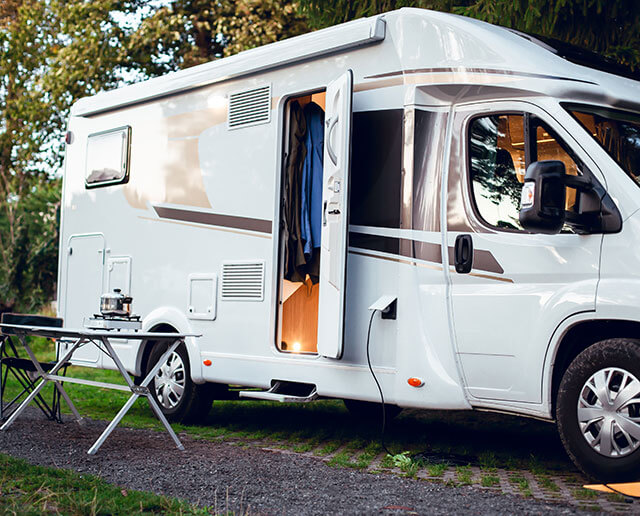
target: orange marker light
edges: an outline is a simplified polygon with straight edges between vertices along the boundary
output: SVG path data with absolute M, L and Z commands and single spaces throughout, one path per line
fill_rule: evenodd
M 212 361 L 209 359 L 205 359 L 203 362 L 204 365 L 206 366 L 210 366 L 212 365 Z
M 408 384 L 413 387 L 420 387 L 425 384 L 424 383 L 420 378 L 412 377 L 408 379 Z

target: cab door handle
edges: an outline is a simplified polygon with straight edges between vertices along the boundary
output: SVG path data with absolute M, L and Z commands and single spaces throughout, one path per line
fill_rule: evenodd
M 471 235 L 465 234 L 463 235 L 458 235 L 455 242 L 454 253 L 455 268 L 457 273 L 468 273 L 471 271 L 473 263 L 473 244 Z

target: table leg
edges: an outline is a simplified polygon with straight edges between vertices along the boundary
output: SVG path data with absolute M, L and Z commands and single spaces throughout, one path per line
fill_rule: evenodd
M 4 424 L 0 427 L 0 431 L 6 430 L 13 422 L 24 410 L 27 406 L 39 393 L 46 384 L 49 381 L 43 378 L 41 381 L 27 397 L 22 403 L 11 415 Z
M 179 439 L 172 428 L 164 415 L 161 410 L 156 401 L 151 393 L 145 395 L 152 409 L 155 413 L 158 418 L 162 423 L 169 434 L 180 451 L 184 451 L 185 450 L 184 446 Z
M 24 335 L 20 335 L 20 339 L 24 348 L 41 377 L 48 381 L 48 374 L 55 375 L 60 368 L 78 347 L 85 341 L 82 339 L 78 339 L 67 352 L 62 359 L 58 361 L 54 367 L 49 373 L 45 373 L 35 355 L 29 346 Z M 54 380 L 54 385 L 65 401 L 74 415 L 78 424 L 83 424 L 84 422 L 82 417 L 77 410 L 75 406 L 59 381 Z
M 83 417 L 81 416 L 70 398 L 64 389 L 59 381 L 54 381 L 54 385 L 69 407 L 75 417 L 78 424 L 83 425 L 84 421 Z
M 119 358 L 108 339 L 102 336 L 101 341 L 105 347 L 109 355 L 113 360 L 116 366 L 130 388 L 134 388 L 134 384 L 131 379 L 126 369 Z
M 106 439 L 119 423 L 134 403 L 138 398 L 140 394 L 133 393 L 114 418 L 96 441 L 91 447 L 88 451 L 88 454 L 93 455 L 97 452 Z
M 111 345 L 107 338 L 101 338 L 102 341 L 109 354 L 132 391 L 132 395 L 101 435 L 88 451 L 88 454 L 92 455 L 96 453 L 106 439 L 119 423 L 140 395 L 144 395 L 147 399 L 152 409 L 156 414 L 174 441 L 177 447 L 182 451 L 184 447 L 161 411 L 148 389 L 148 385 L 162 365 L 170 355 L 179 345 L 182 341 L 177 339 L 167 350 L 149 372 L 143 381 L 140 386 L 135 386 L 131 380 L 126 370 Z M 136 390 L 147 391 L 137 394 Z

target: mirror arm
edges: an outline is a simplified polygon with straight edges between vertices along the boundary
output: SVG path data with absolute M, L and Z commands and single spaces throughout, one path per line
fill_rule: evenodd
M 575 176 L 567 175 L 564 179 L 565 186 L 573 188 L 582 192 L 588 192 L 594 190 L 594 183 L 590 177 L 580 176 Z

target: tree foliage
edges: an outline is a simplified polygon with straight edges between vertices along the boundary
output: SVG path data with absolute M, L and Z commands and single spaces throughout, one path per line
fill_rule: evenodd
M 146 0 L 0 0 L 0 310 L 33 310 L 53 296 L 57 272 L 58 216 L 60 204 L 60 180 L 57 172 L 62 162 L 64 129 L 71 105 L 80 98 L 134 80 L 197 64 L 307 31 L 307 27 L 294 2 L 283 0 L 246 0 L 232 1 L 178 0 L 162 4 Z
M 189 67 L 303 33 L 309 30 L 304 18 L 298 12 L 297 4 L 289 0 L 221 0 L 214 2 L 207 0 L 176 0 L 158 9 L 143 21 L 133 38 L 131 46 L 140 63 L 145 63 L 147 72 L 152 75 Z
M 603 54 L 636 69 L 640 68 L 640 2 L 629 0 L 363 0 L 356 2 L 345 0 L 300 0 L 301 12 L 307 15 L 309 23 L 313 28 L 320 28 L 364 16 L 368 16 L 403 7 L 419 7 L 457 13 L 526 32 L 554 38 Z
M 116 85 L 118 81 L 114 64 L 127 61 L 126 49 L 111 43 L 122 38 L 121 28 L 109 21 L 113 9 L 135 9 L 136 1 L 99 0 L 94 2 L 54 0 L 7 0 L 0 8 L 0 151 L 0 309 L 33 309 L 44 300 L 51 297 L 57 269 L 57 220 L 60 181 L 53 174 L 61 162 L 61 135 L 71 103 L 79 97 Z

